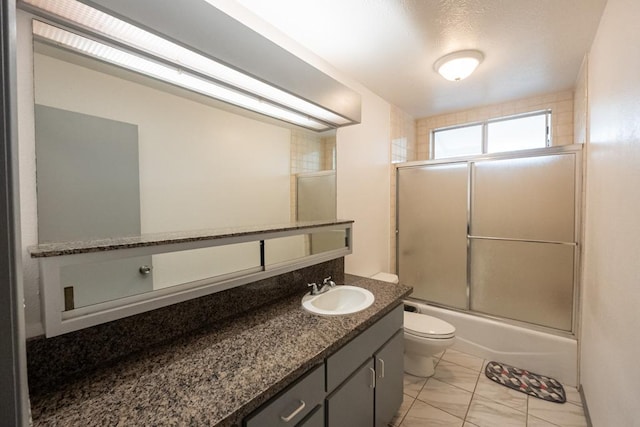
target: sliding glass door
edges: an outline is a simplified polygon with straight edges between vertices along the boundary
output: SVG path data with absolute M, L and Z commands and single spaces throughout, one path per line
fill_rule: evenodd
M 413 297 L 453 307 L 464 309 L 468 309 L 467 286 L 467 239 L 468 163 L 439 164 L 398 170 L 398 222 L 401 226 L 398 236 L 398 267 L 402 282 L 414 287 Z
M 398 272 L 402 282 L 415 287 L 412 297 L 440 305 L 567 331 L 573 331 L 577 253 L 577 212 L 580 176 L 580 151 L 575 147 L 545 149 L 487 157 L 480 157 L 461 162 L 427 162 L 418 166 L 398 167 Z

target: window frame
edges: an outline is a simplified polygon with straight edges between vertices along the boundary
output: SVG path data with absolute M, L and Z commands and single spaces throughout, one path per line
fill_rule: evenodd
M 471 122 L 449 126 L 436 128 L 432 129 L 430 133 L 429 150 L 429 159 L 436 160 L 454 158 L 456 157 L 445 157 L 435 158 L 435 137 L 437 132 L 445 131 L 481 125 L 482 127 L 481 153 L 478 155 L 495 154 L 488 151 L 488 128 L 489 124 L 493 123 L 544 115 L 546 126 L 545 148 L 552 146 L 552 134 L 551 130 L 552 122 L 552 109 L 543 109 L 524 113 L 505 116 L 479 121 Z M 458 156 L 458 158 L 474 156 L 476 155 L 470 155 Z M 535 150 L 544 147 L 536 147 Z M 511 151 L 522 151 L 520 150 L 508 150 Z

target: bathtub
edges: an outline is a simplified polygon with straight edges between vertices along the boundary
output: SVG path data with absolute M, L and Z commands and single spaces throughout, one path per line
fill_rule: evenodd
M 498 321 L 468 314 L 427 305 L 416 301 L 411 300 L 404 303 L 417 308 L 419 312 L 439 318 L 453 325 L 456 329 L 456 340 L 453 349 L 490 360 L 502 362 L 540 374 L 554 377 L 565 385 L 576 387 L 578 371 L 577 362 L 577 340 L 508 324 Z

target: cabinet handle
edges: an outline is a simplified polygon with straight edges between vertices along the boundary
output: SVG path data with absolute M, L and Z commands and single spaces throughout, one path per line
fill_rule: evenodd
M 384 378 L 385 374 L 385 367 L 384 360 L 382 359 L 378 359 L 380 364 L 380 373 L 379 378 Z
M 288 422 L 290 421 L 304 409 L 306 405 L 304 401 L 300 399 L 300 404 L 298 408 L 293 411 L 289 416 L 282 416 L 280 417 L 283 422 Z
M 375 369 L 373 368 L 369 368 L 371 373 L 371 379 L 370 388 L 375 388 L 376 384 L 376 376 Z

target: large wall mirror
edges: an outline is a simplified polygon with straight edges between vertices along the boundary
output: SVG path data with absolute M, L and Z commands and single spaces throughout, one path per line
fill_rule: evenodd
M 336 131 L 313 132 L 250 113 L 167 83 L 61 47 L 35 34 L 33 38 L 38 226 L 38 243 L 81 241 L 128 236 L 201 230 L 264 226 L 301 221 L 334 220 L 336 216 L 335 189 Z M 259 241 L 237 245 L 130 258 L 93 265 L 68 266 L 64 269 L 60 285 L 70 308 L 100 303 L 209 277 L 218 277 L 255 268 Z M 297 259 L 312 252 L 345 247 L 343 234 L 335 239 L 325 234 L 292 236 L 285 244 L 272 244 L 269 256 L 279 262 Z M 32 20 L 33 25 L 53 25 L 37 18 Z M 75 301 L 68 289 L 76 284 Z M 115 276 L 119 285 L 113 286 Z

